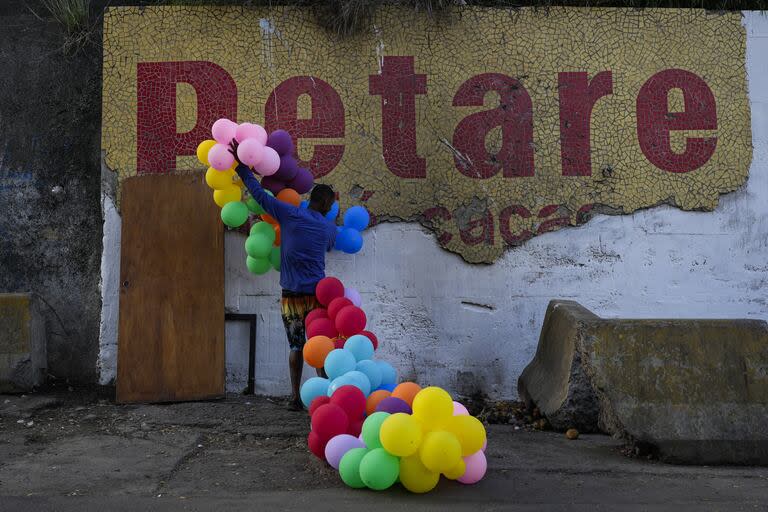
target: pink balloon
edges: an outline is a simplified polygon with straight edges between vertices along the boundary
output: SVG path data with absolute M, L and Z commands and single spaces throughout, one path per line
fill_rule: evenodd
M 487 447 L 487 436 L 486 439 L 484 441 L 483 445 L 481 449 L 483 451 L 485 451 Z
M 365 446 L 362 440 L 355 436 L 347 434 L 340 434 L 330 439 L 325 448 L 325 457 L 327 461 L 334 469 L 338 469 L 341 458 L 350 450 L 354 448 L 364 448 Z
M 362 300 L 360 293 L 356 289 L 352 288 L 345 288 L 344 292 L 344 296 L 352 302 L 352 304 L 361 308 Z
M 260 142 L 263 145 L 265 145 L 268 137 L 265 129 L 261 125 L 250 123 L 242 123 L 237 128 L 235 137 L 238 142 L 242 142 L 247 139 L 253 138 Z
M 464 484 L 474 484 L 481 480 L 485 474 L 487 469 L 487 461 L 483 451 L 479 450 L 473 454 L 464 458 L 466 469 L 464 474 L 457 480 Z
M 227 170 L 231 168 L 235 161 L 233 155 L 229 152 L 229 148 L 225 144 L 217 143 L 209 150 L 208 157 L 210 165 L 215 169 L 221 171 Z
M 453 416 L 465 415 L 469 415 L 469 413 L 465 406 L 458 402 L 454 401 L 453 404 Z
M 276 173 L 279 168 L 281 163 L 279 154 L 273 149 L 267 146 L 264 146 L 263 155 L 262 159 L 255 168 L 262 176 L 270 176 Z
M 236 135 L 236 131 L 239 125 L 228 119 L 222 118 L 215 122 L 212 127 L 212 134 L 214 139 L 221 144 L 229 144 Z
M 260 163 L 263 157 L 265 147 L 256 138 L 247 138 L 238 146 L 237 153 L 238 157 L 242 163 L 250 167 L 255 167 Z

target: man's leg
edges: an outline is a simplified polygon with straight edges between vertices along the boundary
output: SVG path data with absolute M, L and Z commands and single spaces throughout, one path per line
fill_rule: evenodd
M 298 409 L 302 409 L 303 405 L 300 398 L 300 385 L 304 362 L 302 352 L 291 349 L 289 356 L 289 363 L 291 383 L 292 392 L 291 399 L 291 405 Z
M 289 358 L 289 366 L 291 385 L 291 395 L 289 404 L 289 408 L 295 410 L 303 410 L 303 405 L 300 398 L 300 386 L 303 367 L 303 356 L 302 352 L 305 341 L 304 320 L 305 315 L 298 304 L 299 300 L 295 297 L 282 297 L 282 317 L 290 349 Z

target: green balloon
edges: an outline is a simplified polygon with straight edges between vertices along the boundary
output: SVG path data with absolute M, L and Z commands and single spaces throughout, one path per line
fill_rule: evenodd
M 252 226 L 250 231 L 250 235 L 260 234 L 268 237 L 271 241 L 271 243 L 274 243 L 276 236 L 275 230 L 273 226 L 269 223 L 261 221 L 256 223 Z
M 383 422 L 388 418 L 390 414 L 382 411 L 379 411 L 367 417 L 363 423 L 362 432 L 363 441 L 369 449 L 381 448 L 382 446 L 379 436 L 380 429 Z
M 367 487 L 374 490 L 383 490 L 392 486 L 398 478 L 400 462 L 399 458 L 389 454 L 384 448 L 376 448 L 368 452 L 362 459 L 359 464 L 359 472 L 360 478 Z
M 256 258 L 267 259 L 271 252 L 273 241 L 264 235 L 260 234 L 255 234 L 247 237 L 245 244 L 245 250 L 250 257 Z
M 249 197 L 246 201 L 246 205 L 249 210 L 255 214 L 260 215 L 266 213 L 264 209 L 259 205 L 253 197 Z M 266 190 L 265 191 L 269 196 L 275 197 L 270 191 Z
M 362 480 L 360 474 L 360 465 L 361 461 L 369 451 L 365 448 L 353 448 L 345 453 L 341 459 L 339 465 L 339 472 L 342 479 L 347 486 L 354 488 L 362 488 L 367 485 Z
M 242 225 L 247 221 L 249 213 L 247 206 L 242 201 L 235 201 L 225 204 L 221 211 L 221 220 L 228 226 L 234 228 L 240 227 Z
M 276 271 L 280 271 L 280 247 L 273 247 L 270 254 L 269 259 L 272 266 Z
M 262 258 L 255 258 L 248 256 L 246 260 L 246 264 L 249 271 L 254 274 L 258 275 L 262 275 L 269 271 L 271 267 L 269 260 Z

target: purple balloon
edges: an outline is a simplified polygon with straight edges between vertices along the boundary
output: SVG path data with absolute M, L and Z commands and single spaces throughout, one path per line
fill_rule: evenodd
M 347 434 L 340 434 L 330 439 L 325 448 L 325 456 L 327 461 L 334 469 L 338 469 L 341 458 L 350 450 L 354 448 L 365 448 L 365 444 L 360 438 Z
M 266 176 L 261 180 L 261 184 L 263 188 L 270 191 L 275 197 L 281 191 L 286 188 L 286 184 L 273 176 Z
M 380 401 L 376 408 L 376 412 L 386 412 L 391 414 L 400 413 L 412 414 L 412 410 L 408 403 L 401 399 L 396 397 L 387 397 Z
M 294 147 L 290 134 L 284 130 L 275 130 L 269 136 L 266 145 L 272 148 L 281 156 L 289 155 L 293 153 Z
M 289 182 L 288 187 L 293 189 L 300 194 L 304 194 L 310 191 L 314 184 L 314 178 L 311 172 L 307 169 L 300 167 L 297 173 L 293 180 Z
M 294 157 L 290 155 L 285 155 L 280 158 L 280 166 L 278 170 L 274 175 L 274 177 L 284 182 L 290 182 L 295 178 L 299 170 L 298 163 Z

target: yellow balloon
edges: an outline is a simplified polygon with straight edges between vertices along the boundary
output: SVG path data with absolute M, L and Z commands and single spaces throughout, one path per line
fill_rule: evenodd
M 446 391 L 441 388 L 432 386 L 423 389 L 416 394 L 412 405 L 413 415 L 421 421 L 427 431 L 431 430 L 435 430 L 452 416 L 453 412 L 453 401 L 450 395 Z
M 439 473 L 428 470 L 421 462 L 418 456 L 416 455 L 409 457 L 400 458 L 400 472 L 399 476 L 400 482 L 408 491 L 415 493 L 425 493 L 431 491 L 437 485 L 440 476 Z
M 219 207 L 223 208 L 224 205 L 230 202 L 239 201 L 242 196 L 242 192 L 240 188 L 234 185 L 230 185 L 230 186 L 224 189 L 220 190 L 215 190 L 213 194 L 214 201 Z
M 211 188 L 215 190 L 222 190 L 233 187 L 233 176 L 232 171 L 219 171 L 211 167 L 207 171 L 205 177 L 206 184 Z
M 486 439 L 486 431 L 484 425 L 476 417 L 466 415 L 451 417 L 444 425 L 445 430 L 453 434 L 458 440 L 462 448 L 462 456 L 466 457 L 476 452 L 481 449 Z
M 216 140 L 205 140 L 199 144 L 197 148 L 196 153 L 198 160 L 203 164 L 207 166 L 211 166 L 208 160 L 208 153 L 212 147 L 216 144 Z
M 432 471 L 439 473 L 445 472 L 456 466 L 461 458 L 461 446 L 455 435 L 445 431 L 433 431 L 427 433 L 422 442 L 419 449 L 419 456 L 425 467 Z
M 410 415 L 403 413 L 397 413 L 389 416 L 381 425 L 379 435 L 380 440 L 384 449 L 391 454 L 400 457 L 407 457 L 414 454 L 417 451 L 422 439 L 422 430 L 420 424 Z
M 459 463 L 447 471 L 443 473 L 448 479 L 455 480 L 463 476 L 466 471 L 466 465 L 463 459 L 460 459 Z

